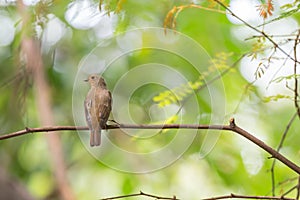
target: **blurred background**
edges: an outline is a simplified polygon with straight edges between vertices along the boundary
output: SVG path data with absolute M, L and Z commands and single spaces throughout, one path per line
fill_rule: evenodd
M 229 118 L 234 117 L 238 125 L 264 141 L 276 149 L 287 133 L 280 152 L 299 165 L 299 117 L 296 112 L 299 99 L 297 85 L 297 63 L 292 58 L 299 57 L 299 1 L 287 0 L 274 1 L 244 0 L 221 1 L 244 22 L 234 17 L 219 4 L 212 0 L 205 0 L 102 1 L 82 0 L 68 1 L 0 0 L 0 111 L 1 135 L 21 130 L 27 127 L 39 127 L 59 125 L 85 125 L 83 101 L 89 87 L 82 81 L 91 73 L 99 73 L 103 75 L 114 97 L 111 118 L 120 123 L 153 124 L 172 123 L 201 124 L 228 124 Z M 133 193 L 141 191 L 162 196 L 175 196 L 181 199 L 197 199 L 233 193 L 249 195 L 281 195 L 297 184 L 297 175 L 279 162 L 272 168 L 273 161 L 265 152 L 238 135 L 228 132 L 198 130 L 172 130 L 168 131 L 152 130 L 110 130 L 103 133 L 104 145 L 97 149 L 88 147 L 88 132 L 67 131 L 29 134 L 0 141 L 0 199 L 97 199 Z M 265 32 L 290 58 L 260 34 Z M 139 158 L 123 156 L 122 151 L 136 155 L 143 155 Z M 294 197 L 298 191 L 293 190 L 287 195 Z M 155 156 L 143 157 L 147 153 L 155 153 Z M 250 27 L 245 22 L 261 31 L 257 32 Z

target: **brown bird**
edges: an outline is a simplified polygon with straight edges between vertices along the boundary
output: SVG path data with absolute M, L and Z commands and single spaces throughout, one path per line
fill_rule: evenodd
M 95 74 L 91 74 L 86 81 L 89 82 L 91 87 L 88 93 L 84 102 L 86 120 L 91 133 L 90 138 L 90 146 L 99 146 L 101 142 L 101 129 L 106 129 L 106 123 L 110 114 L 111 110 L 112 99 L 110 91 L 107 89 L 105 81 L 103 78 Z

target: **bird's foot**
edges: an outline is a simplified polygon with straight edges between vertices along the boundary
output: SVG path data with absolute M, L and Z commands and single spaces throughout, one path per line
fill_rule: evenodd
M 121 124 L 117 122 L 114 120 L 107 120 L 114 123 L 120 126 Z

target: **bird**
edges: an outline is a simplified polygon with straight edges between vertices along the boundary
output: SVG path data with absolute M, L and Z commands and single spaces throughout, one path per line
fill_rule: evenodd
M 91 147 L 95 146 L 99 146 L 101 143 L 101 130 L 106 128 L 106 124 L 110 114 L 112 107 L 112 99 L 110 91 L 107 88 L 106 83 L 103 77 L 96 74 L 90 74 L 85 81 L 90 84 L 90 88 L 84 101 L 85 115 L 86 121 L 90 131 L 90 145 Z

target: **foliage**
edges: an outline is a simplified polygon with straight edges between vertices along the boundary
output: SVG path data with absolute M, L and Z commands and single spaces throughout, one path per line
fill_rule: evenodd
M 280 15 L 280 16 L 270 20 L 259 26 L 265 25 L 288 17 L 298 13 L 298 12 L 300 8 L 300 2 L 297 0 L 293 1 L 295 2 L 284 4 L 285 5 L 281 6 L 281 8 L 283 11 Z
M 233 54 L 229 53 L 221 52 L 216 55 L 216 57 L 210 60 L 210 64 L 211 65 L 207 66 L 207 71 L 205 71 L 199 76 L 197 80 L 193 82 L 189 82 L 185 85 L 182 85 L 171 90 L 167 90 L 154 97 L 153 96 L 153 101 L 157 103 L 161 107 L 182 102 L 186 99 L 188 98 L 191 93 L 196 92 L 206 86 L 205 79 L 206 81 L 209 76 L 212 76 L 212 74 L 216 74 L 215 72 L 223 71 L 227 71 L 231 68 L 227 62 L 228 58 Z

